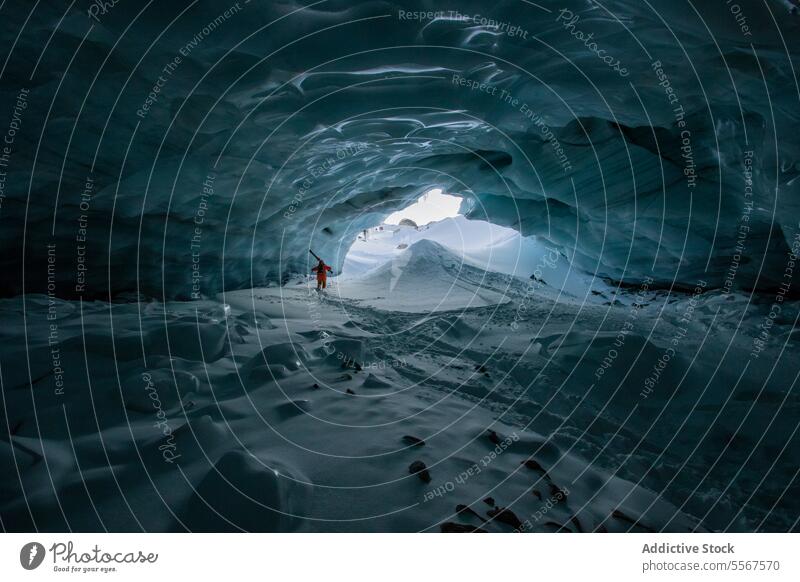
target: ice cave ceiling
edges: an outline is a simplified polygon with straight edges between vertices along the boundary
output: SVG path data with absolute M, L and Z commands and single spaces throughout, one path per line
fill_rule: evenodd
M 796 75 L 800 22 L 791 0 L 686 1 L 662 0 L 447 2 L 324 1 L 303 3 L 262 1 L 122 2 L 35 2 L 26 9 L 3 11 L 2 98 L 2 238 L 3 296 L 48 289 L 48 260 L 59 265 L 52 275 L 57 295 L 99 297 L 130 290 L 188 298 L 194 273 L 201 272 L 203 294 L 272 282 L 307 267 L 309 246 L 341 265 L 346 245 L 360 231 L 434 186 L 465 196 L 465 212 L 546 239 L 588 273 L 633 284 L 649 276 L 662 286 L 693 287 L 700 278 L 721 287 L 734 260 L 738 266 L 736 286 L 765 290 L 779 285 L 800 220 L 800 92 Z

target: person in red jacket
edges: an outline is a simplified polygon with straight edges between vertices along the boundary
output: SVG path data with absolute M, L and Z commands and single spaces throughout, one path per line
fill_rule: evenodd
M 332 268 L 324 263 L 323 259 L 319 259 L 318 265 L 312 268 L 312 272 L 316 272 L 317 286 L 317 290 L 326 288 L 327 272 L 332 272 Z

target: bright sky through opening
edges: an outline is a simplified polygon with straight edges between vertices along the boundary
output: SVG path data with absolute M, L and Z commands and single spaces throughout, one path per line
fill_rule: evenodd
M 457 217 L 462 198 L 457 196 L 443 194 L 440 188 L 430 190 L 421 196 L 416 203 L 392 214 L 385 219 L 385 224 L 399 224 L 402 219 L 407 218 L 415 222 L 419 226 L 451 217 Z

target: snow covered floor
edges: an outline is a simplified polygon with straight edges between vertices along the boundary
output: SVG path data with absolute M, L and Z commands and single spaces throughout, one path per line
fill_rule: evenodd
M 760 324 L 769 308 L 739 295 L 681 295 L 635 290 L 578 299 L 522 279 L 452 264 L 452 253 L 425 240 L 410 247 L 399 276 L 390 264 L 356 278 L 337 281 L 321 296 L 304 283 L 227 293 L 214 300 L 191 302 L 67 302 L 34 295 L 1 301 L 2 331 L 3 415 L 10 429 L 0 442 L 0 514 L 5 529 L 148 531 L 216 530 L 287 531 L 651 531 L 791 529 L 800 513 L 796 477 L 799 444 L 794 431 L 799 403 L 792 382 L 799 370 L 797 356 L 782 350 L 797 316 L 797 305 L 785 303 L 761 358 L 747 360 L 752 341 L 736 326 Z M 654 366 L 672 345 L 675 349 L 653 385 Z

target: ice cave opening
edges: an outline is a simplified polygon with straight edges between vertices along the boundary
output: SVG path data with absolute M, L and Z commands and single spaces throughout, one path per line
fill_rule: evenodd
M 417 201 L 391 214 L 384 220 L 384 224 L 399 224 L 404 220 L 408 220 L 421 227 L 433 222 L 460 215 L 459 209 L 464 200 L 460 196 L 444 193 L 441 188 L 433 188 L 424 193 Z
M 573 266 L 563 252 L 535 236 L 524 237 L 517 229 L 493 223 L 490 219 L 466 218 L 461 210 L 468 209 L 475 203 L 458 195 L 446 194 L 439 187 L 427 191 L 411 204 L 390 214 L 379 224 L 361 230 L 347 250 L 341 272 L 334 280 L 333 285 L 343 285 L 350 292 L 387 264 L 393 275 L 389 279 L 390 292 L 394 289 L 413 256 L 428 262 L 438 261 L 454 269 L 456 279 L 463 274 L 462 267 L 475 268 L 495 276 L 501 275 L 535 283 L 557 292 L 557 297 L 566 300 L 582 297 L 591 289 L 609 289 L 608 285 L 602 280 Z M 440 308 L 454 308 L 446 297 L 440 297 L 435 304 Z M 441 291 L 446 294 L 453 291 L 454 285 L 445 285 Z
M 378 224 L 366 226 L 358 233 L 350 246 L 345 248 L 346 253 L 339 278 L 351 278 L 359 276 L 396 258 L 403 251 L 417 240 L 426 239 L 441 242 L 452 249 L 454 241 L 453 237 L 440 232 L 439 228 L 430 229 L 432 224 L 461 216 L 460 209 L 463 201 L 462 197 L 443 193 L 442 188 L 431 188 L 423 193 L 417 200 L 383 218 Z

